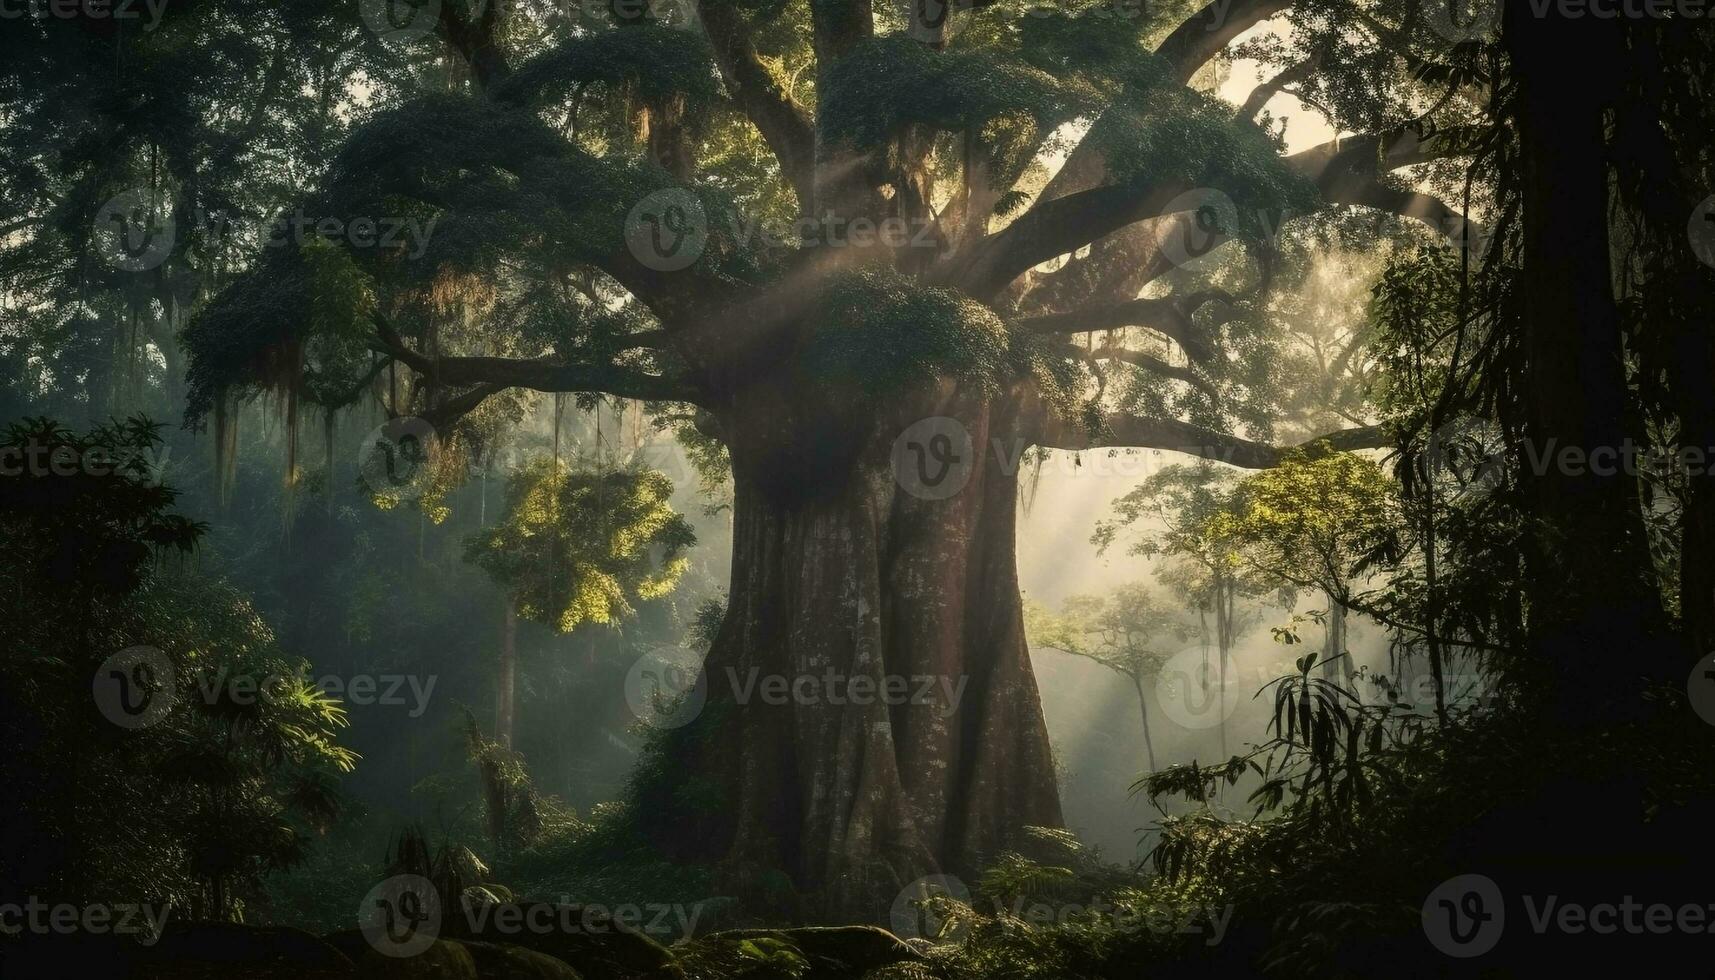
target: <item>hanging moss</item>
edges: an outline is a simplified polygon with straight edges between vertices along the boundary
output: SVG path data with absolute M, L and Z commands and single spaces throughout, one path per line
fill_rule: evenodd
M 374 307 L 371 281 L 342 248 L 330 242 L 311 240 L 302 247 L 271 249 L 260 264 L 215 297 L 188 325 L 181 339 L 191 356 L 188 378 L 187 423 L 198 426 L 228 392 L 269 391 L 282 397 L 282 404 L 294 409 L 300 397 L 319 407 L 340 407 L 352 397 L 371 368 L 369 312 Z
M 650 194 L 680 184 L 651 161 L 592 157 L 528 111 L 499 109 L 482 100 L 436 95 L 385 114 L 358 128 L 334 165 L 328 192 L 317 206 L 326 214 L 361 216 L 404 216 L 433 224 L 423 254 L 410 261 L 373 249 L 372 272 L 416 279 L 421 287 L 448 269 L 488 276 L 497 264 L 529 254 L 550 265 L 600 264 L 625 250 L 625 223 L 632 208 Z M 698 270 L 744 282 L 758 282 L 762 274 L 753 243 L 742 241 L 740 213 L 730 196 L 709 187 L 692 187 L 706 214 L 709 235 Z M 653 29 L 637 28 L 618 33 L 650 33 Z
M 504 110 L 464 97 L 433 95 L 370 120 L 356 131 L 332 166 L 328 190 L 295 214 L 311 230 L 325 216 L 350 229 L 356 221 L 412 223 L 422 235 L 420 252 L 355 246 L 349 241 L 287 240 L 264 250 L 256 266 L 229 285 L 196 316 L 184 334 L 191 357 L 187 422 L 199 426 L 226 389 L 280 388 L 293 381 L 302 356 L 309 355 L 305 397 L 327 407 L 351 391 L 368 369 L 369 297 L 383 288 L 392 296 L 429 302 L 452 293 L 467 301 L 463 284 L 490 281 L 495 268 L 523 257 L 549 267 L 596 266 L 625 251 L 625 224 L 632 207 L 650 194 L 678 184 L 653 164 L 591 158 L 528 112 Z M 708 217 L 708 240 L 697 269 L 707 274 L 749 283 L 765 280 L 754 244 L 742 241 L 743 224 L 730 197 L 694 187 Z

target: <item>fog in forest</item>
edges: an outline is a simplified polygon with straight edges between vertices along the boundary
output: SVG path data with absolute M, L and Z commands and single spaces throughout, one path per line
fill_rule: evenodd
M 1715 898 L 1700 852 L 1715 806 L 1715 19 L 1701 0 L 123 0 L 0 1 L 0 977 L 161 980 L 1118 980 L 1162 976 L 1306 978 L 1584 975 L 1707 960 Z

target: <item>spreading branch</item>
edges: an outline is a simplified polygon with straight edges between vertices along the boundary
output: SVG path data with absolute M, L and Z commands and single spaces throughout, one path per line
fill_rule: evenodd
M 1067 355 L 1094 360 L 1110 360 L 1128 364 L 1162 377 L 1177 380 L 1196 388 L 1218 403 L 1221 391 L 1214 384 L 1188 367 L 1175 366 L 1157 357 L 1144 352 L 1112 344 L 1108 344 L 1090 351 L 1085 351 L 1075 345 L 1067 345 Z
M 1031 317 L 1017 322 L 1016 328 L 1024 332 L 1038 334 L 1076 334 L 1139 327 L 1152 330 L 1175 342 L 1193 362 L 1208 363 L 1217 356 L 1212 337 L 1218 327 L 1242 315 L 1243 311 L 1232 303 L 1231 297 L 1220 291 L 1207 291 L 1194 294 L 1182 300 L 1174 297 L 1139 299 L 1121 303 L 1094 306 L 1072 312 Z M 1218 302 L 1223 308 L 1219 318 L 1209 326 L 1199 328 L 1192 318 L 1201 308 Z
M 1316 55 L 1292 65 L 1256 86 L 1249 95 L 1237 114 L 1239 118 L 1248 120 L 1256 117 L 1274 97 L 1289 87 L 1306 81 L 1320 68 L 1321 56 Z
M 543 392 L 593 392 L 643 400 L 678 401 L 700 404 L 701 392 L 687 380 L 654 375 L 629 367 L 612 364 L 569 364 L 542 360 L 483 356 L 459 356 L 429 355 L 413 350 L 379 312 L 373 318 L 381 350 L 436 384 L 452 387 L 487 386 L 526 388 Z
M 1040 203 L 1003 230 L 975 242 L 940 271 L 939 277 L 981 300 L 990 299 L 1004 291 L 1013 280 L 1035 266 L 1074 251 L 1131 224 L 1161 215 L 1164 208 L 1187 189 L 1176 181 L 1168 184 L 1114 185 L 1100 187 Z
M 1328 142 L 1286 157 L 1287 164 L 1313 180 L 1324 199 L 1332 203 L 1365 206 L 1424 222 L 1442 234 L 1458 231 L 1464 220 L 1461 214 L 1432 195 L 1393 186 L 1382 180 L 1384 174 L 1400 168 L 1470 152 L 1471 131 L 1464 128 L 1425 134 L 1409 127 L 1389 132 L 1368 134 Z
M 1069 450 L 1108 448 L 1152 449 L 1179 452 L 1247 469 L 1266 469 L 1280 465 L 1291 453 L 1299 452 L 1313 458 L 1335 452 L 1385 448 L 1392 443 L 1388 432 L 1379 425 L 1339 430 L 1294 446 L 1279 447 L 1173 419 L 1150 418 L 1124 414 L 1106 415 L 1102 431 L 1091 433 L 1074 421 L 1050 417 L 1036 441 L 1038 446 Z
M 1178 81 L 1186 84 L 1200 68 L 1218 55 L 1240 35 L 1291 6 L 1294 0 L 1214 0 L 1182 24 L 1160 44 L 1156 52 L 1171 68 Z
M 1292 0 L 1212 0 L 1173 31 L 1154 51 L 1169 67 L 1172 76 L 1182 84 L 1188 83 L 1198 70 L 1221 52 L 1241 34 L 1291 6 Z M 1042 201 L 1049 201 L 1094 188 L 1102 183 L 1107 173 L 1107 158 L 1100 150 L 1103 140 L 1086 137 L 1073 150 L 1040 196 Z M 1090 136 L 1096 136 L 1104 124 L 1105 116 L 1093 124 Z
M 795 103 L 759 57 L 742 16 L 729 0 L 699 0 L 700 20 L 710 40 L 728 92 L 750 121 L 757 127 L 779 163 L 782 172 L 796 193 L 801 211 L 808 212 L 813 204 L 815 171 L 815 134 L 813 125 L 804 109 Z

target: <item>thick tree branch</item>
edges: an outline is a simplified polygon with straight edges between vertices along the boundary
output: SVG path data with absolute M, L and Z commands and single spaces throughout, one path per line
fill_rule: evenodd
M 1320 66 L 1320 56 L 1313 56 L 1291 66 L 1256 86 L 1249 95 L 1237 114 L 1239 118 L 1249 120 L 1255 118 L 1275 96 L 1281 93 L 1288 86 L 1308 80 Z
M 1181 25 L 1158 46 L 1156 53 L 1170 65 L 1176 78 L 1182 83 L 1188 82 L 1199 69 L 1219 54 L 1238 36 L 1290 7 L 1294 0 L 1214 0 Z
M 1210 363 L 1217 355 L 1211 335 L 1218 326 L 1236 317 L 1239 312 L 1222 292 L 1197 293 L 1183 301 L 1170 297 L 1142 299 L 1090 307 L 1072 312 L 1031 317 L 1017 322 L 1016 328 L 1024 332 L 1039 334 L 1075 334 L 1138 327 L 1150 329 L 1172 340 L 1196 363 Z M 1213 302 L 1222 302 L 1227 308 L 1226 316 L 1211 327 L 1199 328 L 1191 318 L 1201 307 Z
M 503 391 L 508 386 L 490 383 L 478 385 L 467 391 L 446 400 L 419 413 L 419 417 L 424 418 L 437 432 L 445 432 L 460 420 L 478 408 L 486 399 Z
M 1039 203 L 1005 230 L 981 240 L 955 259 L 947 270 L 957 285 L 981 299 L 1001 292 L 1012 279 L 1036 265 L 1075 250 L 1146 219 L 1166 216 L 1161 210 L 1186 189 L 1178 185 L 1101 186 Z M 1331 142 L 1284 158 L 1286 163 L 1315 182 L 1324 199 L 1331 203 L 1362 205 L 1417 219 L 1445 235 L 1464 231 L 1465 218 L 1435 197 L 1388 186 L 1380 177 L 1393 169 L 1467 153 L 1481 132 L 1467 127 L 1428 133 L 1405 127 L 1387 133 L 1362 135 Z M 1132 229 L 1137 245 L 1152 244 L 1154 237 L 1141 229 Z M 1150 263 L 1141 260 L 1129 262 L 1130 270 L 1145 269 Z
M 1037 265 L 1080 248 L 1132 223 L 1161 215 L 1162 209 L 1187 188 L 1174 183 L 1163 185 L 1112 185 L 1095 188 L 1036 205 L 1005 229 L 971 244 L 936 274 L 935 278 L 953 285 L 981 300 L 988 300 L 1003 291 L 1017 277 Z
M 1314 181 L 1325 200 L 1334 203 L 1366 206 L 1425 222 L 1442 235 L 1461 232 L 1466 219 L 1451 207 L 1431 195 L 1390 186 L 1380 178 L 1394 169 L 1470 152 L 1469 141 L 1476 131 L 1466 128 L 1423 134 L 1409 127 L 1387 133 L 1363 135 L 1329 142 L 1287 157 L 1285 162 Z
M 1177 27 L 1157 48 L 1155 53 L 1169 65 L 1172 76 L 1183 84 L 1188 83 L 1200 68 L 1223 50 L 1239 35 L 1291 6 L 1292 0 L 1213 0 Z M 1045 202 L 1097 187 L 1106 178 L 1107 158 L 1098 148 L 1101 143 L 1097 132 L 1103 125 L 1103 119 L 1097 118 L 1087 135 L 1072 152 L 1044 190 L 1040 199 Z
M 810 210 L 814 197 L 815 131 L 807 113 L 794 102 L 758 56 L 742 16 L 729 0 L 699 0 L 700 18 L 713 47 L 725 84 L 734 101 L 763 135 L 798 198 L 801 212 Z
M 564 364 L 543 360 L 494 357 L 432 356 L 412 350 L 379 312 L 373 318 L 383 351 L 437 384 L 453 387 L 478 386 L 520 387 L 545 392 L 594 392 L 644 400 L 679 401 L 700 404 L 701 393 L 689 381 L 652 375 L 619 365 Z
M 1112 344 L 1108 344 L 1089 352 L 1074 345 L 1067 345 L 1068 355 L 1094 360 L 1114 360 L 1137 367 L 1162 377 L 1180 381 L 1198 389 L 1217 403 L 1220 399 L 1220 391 L 1214 384 L 1188 367 L 1175 366 L 1153 355 Z
M 1074 421 L 1051 417 L 1036 440 L 1038 446 L 1071 450 L 1103 448 L 1131 448 L 1167 450 L 1221 462 L 1245 469 L 1264 469 L 1278 466 L 1289 454 L 1299 450 L 1313 458 L 1335 452 L 1389 447 L 1391 438 L 1383 427 L 1364 427 L 1340 430 L 1291 447 L 1277 447 L 1177 420 L 1110 414 L 1104 420 L 1104 432 L 1092 434 L 1084 430 Z

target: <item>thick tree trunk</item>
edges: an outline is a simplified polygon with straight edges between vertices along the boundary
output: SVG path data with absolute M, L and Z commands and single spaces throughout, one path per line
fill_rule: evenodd
M 788 870 L 807 918 L 882 918 L 902 887 L 929 873 L 971 877 L 1002 850 L 1020 845 L 1021 827 L 1062 823 L 1052 759 L 1025 640 L 1015 562 L 1016 456 L 990 451 L 992 437 L 1014 445 L 1010 419 L 997 426 L 987 405 L 948 392 L 852 443 L 862 448 L 844 459 L 829 458 L 830 434 L 792 436 L 763 451 L 741 440 L 733 445 L 736 490 L 732 581 L 727 617 L 704 665 L 709 690 L 695 767 L 720 785 L 722 805 L 690 831 L 673 833 L 687 851 L 723 859 L 736 889 L 774 867 Z M 913 420 L 956 415 L 969 435 L 969 481 L 946 499 L 926 499 L 901 488 L 892 466 L 894 440 Z M 762 694 L 770 677 L 783 677 L 808 693 L 773 703 Z
M 1593 466 L 1561 466 L 1561 449 L 1617 454 L 1635 431 L 1610 265 L 1609 198 L 1605 111 L 1613 102 L 1611 75 L 1589 69 L 1619 54 L 1619 29 L 1608 22 L 1529 16 L 1522 6 L 1510 11 L 1506 35 L 1519 81 L 1518 116 L 1524 187 L 1522 310 L 1529 363 L 1525 435 L 1552 464 L 1529 482 L 1533 509 L 1541 520 L 1531 607 L 1532 645 L 1546 670 L 1559 716 L 1570 724 L 1587 724 L 1626 715 L 1636 708 L 1637 679 L 1664 661 L 1665 625 L 1649 562 L 1637 481 L 1620 466 L 1598 474 Z

